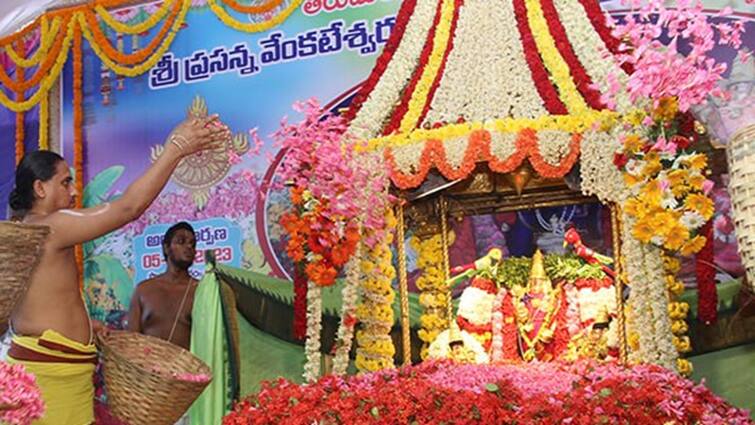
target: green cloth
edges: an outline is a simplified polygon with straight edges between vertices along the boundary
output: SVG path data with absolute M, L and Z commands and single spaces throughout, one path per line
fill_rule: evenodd
M 742 408 L 750 410 L 751 418 L 755 420 L 755 343 L 750 343 L 696 356 L 690 357 L 694 370 L 692 380 L 699 381 L 704 378 L 707 387 L 733 405 Z
M 741 282 L 737 279 L 724 282 L 722 282 L 716 285 L 718 305 L 717 308 L 719 314 L 730 311 L 736 310 L 735 301 L 738 294 L 741 288 Z M 698 300 L 698 293 L 697 289 L 688 289 L 680 296 L 680 300 L 689 304 L 690 310 L 688 320 L 692 320 L 697 318 Z
M 189 410 L 191 425 L 201 425 L 220 424 L 224 415 L 230 410 L 231 400 L 229 389 L 231 382 L 231 372 L 228 360 L 228 347 L 222 303 L 218 281 L 213 270 L 208 270 L 203 276 L 195 293 L 194 302 L 192 311 L 191 352 L 208 365 L 213 374 L 212 380 Z

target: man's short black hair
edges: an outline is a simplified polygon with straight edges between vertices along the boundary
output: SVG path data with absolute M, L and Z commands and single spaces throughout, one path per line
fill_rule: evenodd
M 172 225 L 166 232 L 164 236 L 162 245 L 164 249 L 164 254 L 167 258 L 167 248 L 171 243 L 173 238 L 178 231 L 183 229 L 195 234 L 194 228 L 187 222 L 183 221 Z

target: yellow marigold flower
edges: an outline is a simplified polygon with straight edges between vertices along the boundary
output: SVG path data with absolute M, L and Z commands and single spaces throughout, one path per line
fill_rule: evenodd
M 653 227 L 648 219 L 642 219 L 637 222 L 632 229 L 632 233 L 635 238 L 639 241 L 645 243 L 649 243 L 655 234 Z
M 678 103 L 676 97 L 665 97 L 659 101 L 658 105 L 653 111 L 653 117 L 658 121 L 671 121 L 676 115 L 678 111 Z
M 647 114 L 643 110 L 639 109 L 635 109 L 625 116 L 625 121 L 631 125 L 635 126 L 639 126 L 642 122 Z
M 684 184 L 688 177 L 688 171 L 678 169 L 670 171 L 667 175 L 668 184 L 672 187 Z
M 651 158 L 646 158 L 646 162 L 645 166 L 642 171 L 642 174 L 647 177 L 652 177 L 658 174 L 663 168 L 659 157 L 656 155 Z
M 680 374 L 686 377 L 692 376 L 691 375 L 693 371 L 693 366 L 692 364 L 689 360 L 680 358 L 678 359 L 677 360 L 677 369 Z
M 681 264 L 679 260 L 675 258 L 668 255 L 664 255 L 663 258 L 664 268 L 669 274 L 674 275 L 680 270 Z
M 625 152 L 635 153 L 641 150 L 644 145 L 644 140 L 638 135 L 633 134 L 625 137 L 623 143 Z
M 684 204 L 687 209 L 698 212 L 706 220 L 711 218 L 714 212 L 714 204 L 712 200 L 705 195 L 697 194 L 691 194 L 686 197 Z
M 641 219 L 652 212 L 655 208 L 649 204 L 643 199 L 635 197 L 628 200 L 625 204 L 625 211 L 631 216 Z
M 669 231 L 665 240 L 664 247 L 672 251 L 679 250 L 689 238 L 689 231 L 685 227 L 680 224 L 676 223 Z
M 695 154 L 683 162 L 691 168 L 699 171 L 704 169 L 707 165 L 707 156 L 704 154 Z
M 681 185 L 671 186 L 671 188 L 672 194 L 677 198 L 682 198 L 686 196 L 690 191 L 690 187 L 689 186 L 684 184 L 679 184 Z
M 644 180 L 642 177 L 636 176 L 626 173 L 624 173 L 623 176 L 625 182 L 627 186 L 632 187 L 640 183 Z
M 641 196 L 646 203 L 650 205 L 660 205 L 662 197 L 662 193 L 660 185 L 657 180 L 651 180 L 645 186 L 644 185 L 640 191 Z
M 686 243 L 684 245 L 681 250 L 681 255 L 688 256 L 694 254 L 700 251 L 704 246 L 706 242 L 706 237 L 698 235 Z
M 667 212 L 661 212 L 652 215 L 649 218 L 650 225 L 655 229 L 655 235 L 666 236 L 671 231 L 678 222 L 671 213 Z
M 696 173 L 697 174 L 692 174 L 688 177 L 687 181 L 690 187 L 694 190 L 698 190 L 698 191 L 702 190 L 703 184 L 705 182 L 706 178 L 702 174 Z

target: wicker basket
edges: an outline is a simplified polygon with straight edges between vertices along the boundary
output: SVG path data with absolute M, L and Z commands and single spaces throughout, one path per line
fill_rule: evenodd
M 755 289 L 755 266 L 755 123 L 741 129 L 734 134 L 729 143 L 727 155 L 730 175 L 729 188 L 738 247 L 751 289 Z
M 114 415 L 131 425 L 173 425 L 185 412 L 210 382 L 195 382 L 176 379 L 173 374 L 204 374 L 211 376 L 209 367 L 185 349 L 157 338 L 126 331 L 113 331 L 97 338 L 104 357 L 104 376 L 109 404 Z
M 30 276 L 40 257 L 42 246 L 49 232 L 49 228 L 45 226 L 0 221 L 0 330 L 4 331 L 7 325 L 10 316 L 16 304 L 27 290 Z

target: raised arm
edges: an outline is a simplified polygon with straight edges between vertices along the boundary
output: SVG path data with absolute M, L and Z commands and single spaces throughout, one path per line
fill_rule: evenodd
M 48 243 L 59 248 L 64 248 L 92 240 L 108 233 L 136 219 L 148 208 L 164 187 L 181 159 L 198 151 L 217 148 L 230 136 L 228 129 L 217 124 L 217 116 L 213 115 L 207 118 L 185 121 L 175 128 L 169 137 L 160 156 L 148 170 L 130 185 L 118 200 L 91 208 L 71 210 L 61 210 L 50 215 L 43 221 L 53 229 Z

